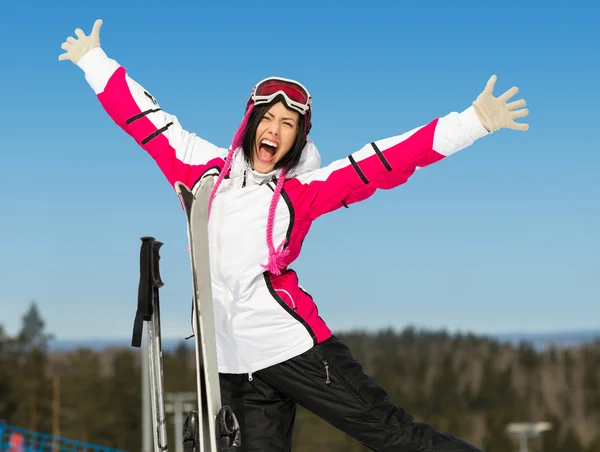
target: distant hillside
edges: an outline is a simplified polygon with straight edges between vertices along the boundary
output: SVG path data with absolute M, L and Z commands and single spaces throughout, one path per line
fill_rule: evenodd
M 517 345 L 522 342 L 528 342 L 535 348 L 539 350 L 544 349 L 552 345 L 558 347 L 575 347 L 595 342 L 600 339 L 600 329 L 596 330 L 579 330 L 559 332 L 537 333 L 512 333 L 493 335 L 491 337 L 502 342 L 509 343 L 513 345 Z
M 513 345 L 517 345 L 524 341 L 537 350 L 543 350 L 551 346 L 562 348 L 563 347 L 574 347 L 595 342 L 596 340 L 600 340 L 600 329 L 596 330 L 578 330 L 557 332 L 537 333 L 505 333 L 485 335 L 473 335 L 481 338 L 486 337 L 496 341 Z M 131 348 L 131 341 L 129 338 L 104 339 L 99 338 L 84 338 L 80 339 L 67 339 L 63 340 L 59 339 L 50 343 L 50 350 L 57 351 L 64 351 L 73 350 L 79 348 L 88 348 L 94 350 L 100 350 L 108 348 L 121 347 Z M 187 341 L 183 338 L 164 338 L 162 343 L 164 351 L 174 351 L 181 342 L 186 342 L 191 347 L 194 345 L 191 339 Z

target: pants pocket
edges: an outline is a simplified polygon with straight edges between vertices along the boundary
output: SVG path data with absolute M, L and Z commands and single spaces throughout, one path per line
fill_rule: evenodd
M 349 348 L 334 336 L 329 340 L 317 346 L 315 352 L 315 357 L 319 362 L 323 369 L 325 381 L 328 385 L 339 384 L 343 386 L 348 394 L 349 394 L 364 408 L 370 406 L 375 399 L 379 399 L 386 396 L 384 392 L 365 373 L 361 364 L 354 359 Z

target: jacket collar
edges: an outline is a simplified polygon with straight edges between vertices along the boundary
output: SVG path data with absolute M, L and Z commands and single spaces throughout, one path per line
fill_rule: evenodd
M 274 176 L 277 177 L 282 173 L 280 169 L 274 170 L 268 173 L 260 173 L 252 169 L 245 160 L 241 146 L 235 151 L 231 167 L 230 178 L 234 186 L 242 185 L 245 176 L 246 185 L 258 185 L 269 182 Z M 307 142 L 302 152 L 302 156 L 297 166 L 287 174 L 287 178 L 290 178 L 319 169 L 321 162 L 321 157 L 317 148 L 312 140 L 308 138 Z

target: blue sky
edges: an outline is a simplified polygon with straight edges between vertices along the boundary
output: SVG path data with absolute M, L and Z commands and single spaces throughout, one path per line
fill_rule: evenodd
M 0 85 L 2 140 L 0 151 L 0 323 L 11 333 L 16 331 L 29 301 L 36 300 L 51 332 L 60 338 L 129 337 L 136 305 L 140 236 L 151 235 L 164 242 L 162 253 L 164 336 L 182 337 L 190 333 L 190 281 L 184 216 L 176 196 L 152 160 L 106 116 L 79 69 L 68 61 L 57 61 L 61 43 L 79 26 L 88 34 L 96 17 L 104 20 L 100 38 L 104 50 L 157 98 L 164 110 L 177 115 L 185 128 L 219 145 L 227 146 L 242 116 L 244 103 L 253 84 L 269 74 L 300 79 L 314 95 L 313 137 L 326 163 L 345 156 L 373 140 L 396 135 L 471 104 L 492 74 L 498 74 L 496 96 L 516 84 L 529 105 L 529 132 L 502 130 L 444 161 L 417 173 L 407 184 L 321 218 L 314 225 L 295 266 L 303 286 L 314 296 L 322 316 L 335 329 L 417 326 L 479 332 L 563 330 L 600 327 L 600 194 L 597 107 L 600 103 L 597 7 L 527 2 L 423 2 L 373 1 L 360 3 L 304 1 L 172 2 L 169 8 L 164 2 L 136 1 L 70 2 L 55 6 L 40 1 L 2 2 L 0 9 Z

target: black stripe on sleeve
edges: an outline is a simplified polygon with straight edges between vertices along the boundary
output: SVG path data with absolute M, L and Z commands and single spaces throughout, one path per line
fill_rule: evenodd
M 126 124 L 128 125 L 135 121 L 144 117 L 151 113 L 157 112 L 162 110 L 159 108 L 155 109 L 150 109 L 133 116 L 131 118 L 127 119 Z
M 171 122 L 159 129 L 154 132 L 147 137 L 142 140 L 141 143 L 145 145 L 146 144 L 150 141 L 158 136 L 168 129 L 172 124 L 173 126 L 173 122 Z
M 355 160 L 352 155 L 349 155 L 348 158 L 350 161 L 353 167 L 361 179 L 365 184 L 369 184 L 369 180 L 367 179 Z
M 374 142 L 371 143 L 371 144 L 375 152 L 383 164 L 387 171 L 392 171 L 392 167 L 390 166 L 388 162 L 385 158 L 382 153 Z

